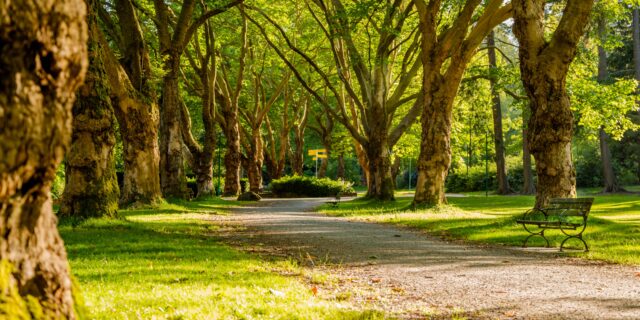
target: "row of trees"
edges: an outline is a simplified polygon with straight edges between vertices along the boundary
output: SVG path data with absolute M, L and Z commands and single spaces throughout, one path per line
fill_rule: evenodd
M 264 165 L 272 178 L 283 174 L 287 159 L 294 173 L 302 173 L 305 132 L 316 132 L 320 142 L 343 157 L 352 148 L 367 180 L 367 197 L 391 201 L 398 164 L 392 155 L 394 147 L 408 143 L 406 134 L 417 121 L 420 134 L 415 205 L 445 204 L 445 183 L 452 161 L 452 134 L 460 85 L 489 79 L 500 190 L 507 192 L 501 124 L 501 95 L 527 102 L 526 150 L 534 156 L 538 181 L 536 204 L 541 206 L 551 197 L 575 196 L 575 172 L 570 152 L 575 122 L 566 85 L 570 65 L 577 53 L 594 1 L 572 0 L 561 3 L 529 0 L 489 1 L 405 0 L 344 2 L 340 0 L 270 1 L 61 0 L 23 0 L 0 6 L 0 84 L 0 148 L 2 152 L 0 196 L 3 238 L 0 247 L 3 291 L 0 305 L 18 306 L 9 312 L 36 314 L 34 303 L 25 303 L 21 297 L 34 296 L 43 312 L 52 317 L 77 317 L 64 247 L 56 231 L 49 189 L 56 170 L 65 155 L 66 183 L 59 214 L 69 216 L 115 216 L 119 205 L 152 205 L 164 198 L 187 198 L 186 170 L 196 175 L 197 196 L 212 195 L 214 147 L 222 142 L 216 127 L 224 134 L 225 195 L 236 195 L 240 189 L 240 169 L 245 168 L 251 191 L 261 190 Z M 524 95 L 497 80 L 498 53 L 510 59 L 495 42 L 506 37 L 518 38 L 516 65 Z M 113 154 L 122 140 L 123 186 L 118 188 Z M 471 73 L 486 48 L 489 72 Z M 512 18 L 502 29 L 506 36 L 493 34 L 499 25 Z

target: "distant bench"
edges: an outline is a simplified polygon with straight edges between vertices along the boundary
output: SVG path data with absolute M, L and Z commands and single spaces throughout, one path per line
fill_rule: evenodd
M 524 241 L 523 246 L 525 248 L 529 239 L 535 236 L 541 236 L 546 242 L 548 247 L 550 246 L 549 242 L 544 233 L 548 229 L 560 229 L 566 236 L 559 247 L 562 252 L 566 242 L 570 239 L 578 239 L 584 244 L 585 252 L 589 251 L 588 246 L 582 236 L 587 226 L 587 220 L 594 198 L 556 198 L 550 200 L 549 206 L 542 208 L 536 208 L 528 210 L 521 219 L 516 220 L 517 223 L 522 225 L 530 234 Z

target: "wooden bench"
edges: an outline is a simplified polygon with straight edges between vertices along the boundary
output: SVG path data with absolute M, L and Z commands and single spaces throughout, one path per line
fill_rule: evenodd
M 517 223 L 523 225 L 524 229 L 531 234 L 524 240 L 523 247 L 526 247 L 528 240 L 535 236 L 541 236 L 546 242 L 548 247 L 550 246 L 549 242 L 545 235 L 546 229 L 559 229 L 566 237 L 562 242 L 560 246 L 560 251 L 563 251 L 565 243 L 570 239 L 578 239 L 584 244 L 585 252 L 589 251 L 588 246 L 582 236 L 587 226 L 587 220 L 594 198 L 556 198 L 550 200 L 549 206 L 542 208 L 534 208 L 527 211 L 521 219 L 516 220 Z

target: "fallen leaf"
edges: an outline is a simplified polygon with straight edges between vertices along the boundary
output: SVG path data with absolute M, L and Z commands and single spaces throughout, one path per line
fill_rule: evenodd
M 382 280 L 379 278 L 372 278 L 371 281 L 373 283 L 380 283 Z
M 314 296 L 317 296 L 318 288 L 315 286 L 314 285 L 311 289 L 312 292 Z

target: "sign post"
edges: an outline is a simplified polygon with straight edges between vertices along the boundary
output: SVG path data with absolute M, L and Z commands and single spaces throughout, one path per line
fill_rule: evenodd
M 317 179 L 318 167 L 318 159 L 327 159 L 327 153 L 326 149 L 312 149 L 308 150 L 308 156 L 313 156 L 313 160 L 315 160 L 315 175 Z

